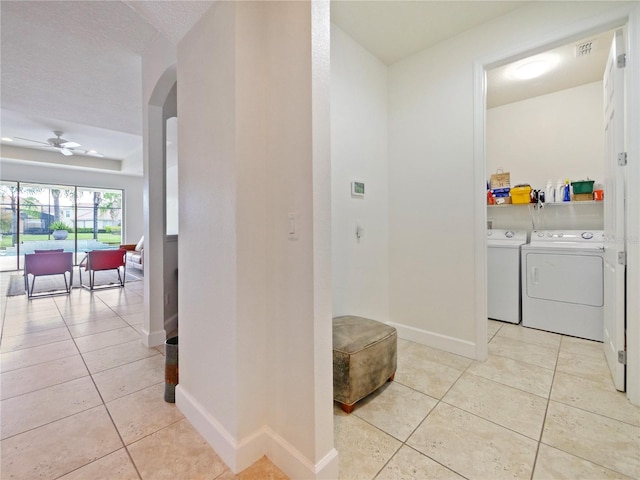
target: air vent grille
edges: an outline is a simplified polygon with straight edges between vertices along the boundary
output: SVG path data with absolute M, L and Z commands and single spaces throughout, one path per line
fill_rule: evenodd
M 578 57 L 586 56 L 590 54 L 595 50 L 596 44 L 596 40 L 590 40 L 576 45 L 575 50 L 575 56 Z

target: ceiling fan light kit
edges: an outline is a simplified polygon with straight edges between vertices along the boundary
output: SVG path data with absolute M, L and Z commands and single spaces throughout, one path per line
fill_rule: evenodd
M 56 137 L 48 138 L 46 142 L 20 137 L 14 137 L 17 139 L 23 140 L 40 144 L 47 148 L 55 148 L 62 154 L 66 156 L 70 156 L 74 155 L 74 150 L 81 146 L 81 144 L 62 138 L 63 132 L 57 130 L 53 132 Z M 79 150 L 78 153 L 99 157 L 103 157 L 105 156 L 94 150 Z

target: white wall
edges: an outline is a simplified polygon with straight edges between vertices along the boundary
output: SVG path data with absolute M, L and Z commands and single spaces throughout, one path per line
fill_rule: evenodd
M 123 189 L 124 193 L 125 208 L 124 212 L 124 220 L 123 243 L 137 243 L 143 232 L 143 178 L 138 176 L 121 175 L 95 171 L 80 170 L 67 168 L 51 167 L 41 164 L 32 164 L 3 160 L 1 168 L 1 180 L 8 180 L 52 184 L 85 186 L 99 188 Z
M 328 8 L 305 2 L 221 2 L 214 4 L 178 46 L 178 70 L 180 262 L 190 273 L 180 277 L 180 382 L 175 396 L 179 407 L 235 473 L 266 454 L 292 478 L 329 478 L 338 471 L 332 436 L 331 364 L 330 225 L 322 220 L 330 215 L 329 185 L 328 118 L 329 92 L 315 91 L 316 82 L 328 86 Z M 289 213 L 295 214 L 297 239 L 288 239 Z M 324 124 L 328 135 L 315 142 Z M 326 37 L 326 44 L 315 42 Z
M 603 85 L 600 81 L 489 109 L 486 118 L 486 153 L 488 173 L 496 172 L 498 168 L 511 172 L 511 186 L 522 183 L 530 184 L 533 189 L 544 189 L 548 179 L 555 184 L 566 179 L 573 181 L 591 179 L 602 185 L 604 178 Z
M 389 265 L 388 235 L 387 100 L 387 67 L 336 26 L 331 25 L 331 159 L 332 181 L 332 251 L 333 315 L 359 315 L 385 322 L 389 320 L 388 291 Z M 355 197 L 351 195 L 351 181 L 365 182 L 365 197 Z M 356 236 L 356 223 L 364 229 L 360 240 Z
M 144 292 L 145 314 L 141 334 L 142 341 L 147 346 L 162 345 L 166 339 L 165 322 L 168 313 L 165 309 L 165 287 L 172 289 L 168 291 L 171 304 L 167 310 L 172 312 L 177 309 L 177 288 L 174 274 L 175 268 L 170 268 L 165 273 L 165 265 L 177 265 L 177 242 L 167 243 L 165 237 L 164 216 L 165 194 L 164 179 L 166 174 L 164 156 L 166 141 L 164 132 L 166 118 L 175 114 L 175 95 L 167 102 L 176 81 L 175 65 L 176 61 L 176 48 L 163 35 L 158 35 L 143 56 L 142 66 L 143 126 L 144 137 L 143 160 L 145 178 L 144 191 L 145 279 Z M 173 328 L 176 320 L 175 314 L 169 328 Z
M 390 318 L 398 325 L 400 335 L 472 357 L 483 350 L 476 346 L 476 301 L 483 296 L 476 294 L 477 269 L 476 255 L 482 255 L 475 242 L 477 191 L 474 158 L 474 63 L 482 58 L 497 55 L 509 45 L 532 43 L 555 32 L 559 41 L 566 28 L 582 20 L 596 19 L 604 12 L 619 6 L 606 3 L 586 2 L 573 3 L 535 2 L 390 66 L 389 79 L 389 166 Z
M 179 283 L 180 355 L 180 382 L 176 392 L 178 406 L 228 464 L 235 451 L 224 444 L 225 436 L 237 440 L 237 385 L 236 290 L 235 203 L 234 196 L 235 120 L 235 6 L 228 1 L 213 5 L 181 42 L 178 53 L 178 127 L 180 168 L 179 189 L 180 265 L 198 265 Z M 207 419 L 199 420 L 186 409 L 191 404 L 219 424 L 210 435 L 207 431 Z M 264 395 L 263 383 L 258 383 L 255 388 Z M 263 331 L 258 317 L 255 330 Z M 257 408 L 264 417 L 264 407 L 257 404 Z M 216 430 L 222 430 L 218 438 L 213 438 Z
M 601 81 L 489 109 L 486 118 L 486 150 L 488 175 L 500 169 L 511 172 L 511 186 L 523 183 L 544 191 L 547 181 L 551 180 L 553 185 L 565 180 L 596 180 L 595 187 L 601 187 L 604 180 L 603 83 Z M 573 202 L 569 204 L 548 204 L 542 209 L 535 209 L 531 206 L 504 206 L 488 207 L 487 218 L 494 228 L 508 229 L 604 229 L 603 204 Z

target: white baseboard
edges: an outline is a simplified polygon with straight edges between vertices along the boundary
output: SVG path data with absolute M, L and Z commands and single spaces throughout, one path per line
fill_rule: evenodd
M 389 322 L 387 324 L 396 328 L 398 333 L 399 338 L 411 341 L 469 358 L 475 359 L 477 352 L 476 343 L 463 340 L 401 324 Z
M 338 453 L 334 448 L 321 460 L 315 465 L 310 462 L 294 447 L 284 439 L 274 432 L 269 429 L 270 443 L 267 455 L 272 462 L 286 474 L 289 478 L 296 479 L 332 480 L 336 480 L 339 474 Z
M 295 448 L 269 428 L 264 426 L 238 443 L 232 436 L 217 420 L 206 412 L 202 407 L 180 384 L 176 386 L 176 405 L 188 420 L 212 447 L 233 473 L 237 474 L 265 455 L 286 474 L 291 478 L 298 478 L 324 480 L 334 480 L 338 478 L 338 453 L 333 448 L 318 464 L 314 465 L 310 462 Z
M 148 348 L 163 345 L 166 340 L 166 333 L 164 329 L 157 331 L 149 332 L 143 328 L 140 333 L 141 340 L 144 345 Z
M 205 439 L 234 474 L 239 471 L 236 457 L 237 443 L 230 433 L 213 417 L 178 383 L 175 392 L 176 405 L 193 426 Z

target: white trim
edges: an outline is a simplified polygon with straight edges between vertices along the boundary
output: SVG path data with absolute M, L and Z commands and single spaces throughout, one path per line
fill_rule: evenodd
M 474 166 L 476 182 L 486 182 L 485 177 L 479 180 L 479 173 L 484 171 L 486 164 L 484 146 L 485 110 L 481 107 L 487 99 L 483 89 L 484 71 L 510 62 L 528 55 L 535 54 L 592 34 L 627 25 L 629 37 L 629 45 L 637 45 L 640 34 L 640 6 L 634 4 L 625 6 L 573 24 L 562 29 L 562 33 L 555 33 L 541 36 L 535 42 L 511 47 L 502 52 L 478 59 L 475 63 L 474 92 L 483 98 L 474 100 Z M 627 306 L 627 346 L 628 352 L 627 395 L 632 404 L 640 405 L 640 305 L 634 292 L 640 291 L 640 260 L 640 213 L 638 207 L 640 194 L 630 188 L 628 197 L 627 236 L 628 259 L 627 276 L 628 301 Z M 630 88 L 625 99 L 625 109 L 627 117 L 626 132 L 640 132 L 640 99 L 637 89 Z M 628 172 L 628 184 L 632 186 L 640 185 L 640 147 L 637 135 L 627 135 L 629 142 L 628 152 L 630 168 Z M 481 282 L 476 288 L 476 322 L 486 323 L 486 299 L 482 299 L 479 293 L 482 285 L 486 290 L 486 262 L 484 268 L 484 276 L 476 270 L 476 280 Z M 639 53 L 629 50 L 628 79 L 631 86 L 640 84 Z M 486 242 L 486 235 L 477 222 L 474 230 L 476 250 Z M 476 217 L 485 215 L 480 213 L 480 209 L 485 209 L 486 200 L 485 195 L 476 192 Z M 487 342 L 486 336 L 482 337 L 482 328 L 476 324 L 476 343 Z M 482 269 L 480 258 L 482 254 L 476 254 L 476 269 Z
M 476 349 L 474 357 L 476 360 L 483 361 L 487 359 L 488 351 L 487 333 L 488 329 L 487 290 L 487 241 L 486 237 L 487 221 L 486 194 L 486 163 L 485 156 L 486 152 L 485 141 L 486 97 L 486 76 L 484 66 L 476 61 L 474 65 L 474 182 L 476 187 L 474 213 L 475 222 L 474 227 L 475 243 L 475 295 Z
M 176 387 L 176 405 L 187 419 L 204 438 L 230 469 L 234 473 L 238 473 L 251 465 L 266 453 L 269 459 L 291 478 L 298 478 L 328 480 L 337 478 L 338 472 L 338 453 L 334 448 L 315 465 L 311 462 L 297 449 L 268 427 L 264 426 L 238 442 L 233 437 L 216 418 L 211 415 L 179 383 Z
M 251 465 L 262 457 L 268 450 L 268 446 L 270 442 L 270 431 L 266 426 L 261 428 L 252 434 L 246 437 L 237 444 L 235 454 L 237 471 L 234 473 L 238 473 Z
M 640 129 L 640 92 L 637 87 L 640 83 L 640 15 L 640 5 L 636 4 L 635 9 L 631 11 L 628 18 L 627 43 L 626 91 L 625 105 L 626 123 L 625 139 L 628 158 L 627 177 L 627 219 L 626 223 L 627 279 L 627 397 L 632 404 L 640 406 L 640 299 L 637 294 L 640 290 L 640 192 L 637 187 L 640 183 L 640 138 L 637 134 Z
M 194 397 L 185 390 L 179 383 L 176 387 L 176 405 L 183 414 L 192 425 L 204 438 L 230 469 L 234 473 L 238 473 L 236 457 L 237 444 L 232 435 L 212 416 L 196 401 Z
M 146 329 L 146 326 L 144 326 L 140 331 L 141 340 L 144 345 L 148 348 L 156 346 L 163 345 L 166 339 L 166 333 L 164 329 L 158 331 L 150 332 Z
M 325 480 L 333 480 L 338 478 L 338 453 L 333 447 L 328 454 L 315 465 L 310 462 L 297 449 L 276 433 L 268 428 L 271 441 L 268 456 L 288 477 L 293 478 Z
M 475 359 L 479 348 L 477 345 L 471 342 L 414 327 L 391 322 L 387 322 L 387 324 L 396 328 L 399 338 L 411 341 L 469 358 Z M 484 342 L 486 350 L 487 338 L 485 333 Z

